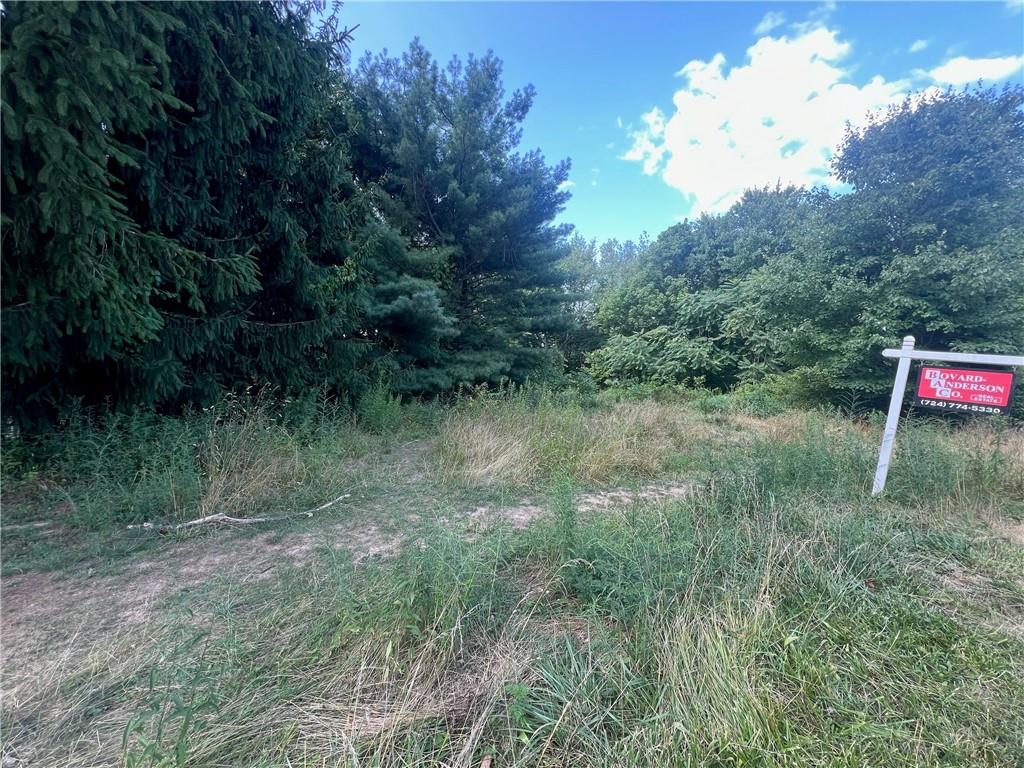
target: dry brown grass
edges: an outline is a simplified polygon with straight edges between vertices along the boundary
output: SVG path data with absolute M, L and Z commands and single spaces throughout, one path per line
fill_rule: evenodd
M 118 703 L 111 707 L 111 699 L 83 725 L 81 713 L 90 711 L 90 697 L 100 701 L 104 694 L 123 690 L 124 681 L 140 676 L 148 662 L 146 649 L 161 639 L 162 633 L 149 626 L 107 630 L 100 639 L 86 617 L 63 637 L 48 636 L 48 648 L 37 656 L 7 658 L 4 664 L 3 682 L 4 698 L 3 755 L 17 761 L 17 765 L 68 768 L 75 766 L 122 766 L 121 738 L 125 725 L 138 704 L 130 696 L 118 697 Z
M 514 403 L 492 402 L 486 407 L 451 412 L 443 424 L 438 442 L 438 472 L 444 480 L 461 482 L 475 486 L 509 486 L 526 485 L 567 471 L 575 480 L 586 483 L 604 483 L 626 478 L 652 479 L 664 471 L 667 460 L 675 453 L 695 449 L 708 442 L 729 440 L 728 431 L 680 405 L 652 402 L 620 403 L 606 410 L 596 411 L 525 409 Z
M 998 428 L 990 421 L 976 420 L 959 429 L 948 439 L 955 441 L 955 448 L 967 455 L 988 456 L 997 456 L 1000 463 L 1000 477 L 1003 488 L 1016 498 L 1024 499 L 1024 429 L 1017 428 L 1003 429 Z
M 383 626 L 361 637 L 336 656 L 310 668 L 282 669 L 283 676 L 296 675 L 290 684 L 305 689 L 302 695 L 259 706 L 245 698 L 234 699 L 217 714 L 217 721 L 231 724 L 230 728 L 209 727 L 196 735 L 189 748 L 190 765 L 222 764 L 224 753 L 243 754 L 247 743 L 254 756 L 288 765 L 312 766 L 358 764 L 385 765 L 406 764 L 410 740 L 421 726 L 428 730 L 440 720 L 453 740 L 444 746 L 446 754 L 455 756 L 445 764 L 470 768 L 486 728 L 502 705 L 508 683 L 531 679 L 530 665 L 552 640 L 580 631 L 581 620 L 559 623 L 536 616 L 539 606 L 551 592 L 554 573 L 537 574 L 541 586 L 526 589 L 499 636 L 482 643 L 464 631 L 466 616 L 457 609 L 454 599 L 440 611 L 455 621 L 426 627 L 416 642 Z M 308 630 L 290 621 L 277 629 L 285 646 L 302 644 L 294 640 Z M 287 723 L 287 738 L 281 739 L 281 723 Z M 309 598 L 311 607 L 317 602 L 315 595 Z
M 198 511 L 199 517 L 220 512 L 235 516 L 243 516 L 266 510 L 268 500 L 286 497 L 296 491 L 307 479 L 303 459 L 281 425 L 274 423 L 261 409 L 238 415 L 210 430 L 200 452 L 205 484 Z
M 759 417 L 740 413 L 730 414 L 723 417 L 723 421 L 730 427 L 737 430 L 739 440 L 748 441 L 758 438 L 767 439 L 774 442 L 790 443 L 799 440 L 806 431 L 806 414 L 797 412 L 788 412 L 782 414 L 764 417 Z M 846 423 L 834 425 L 837 431 L 848 428 Z
M 506 684 L 521 677 L 533 658 L 533 649 L 525 640 L 508 639 L 487 648 L 463 663 L 451 665 L 428 646 L 404 661 L 404 674 L 386 683 L 389 668 L 394 669 L 394 662 L 379 658 L 384 646 L 368 646 L 362 665 L 340 677 L 305 701 L 285 703 L 281 709 L 268 711 L 252 728 L 272 730 L 281 722 L 292 722 L 295 735 L 285 754 L 296 764 L 319 765 L 318 757 L 329 758 L 349 753 L 357 740 L 364 759 L 371 763 L 392 764 L 403 753 L 410 731 L 419 722 L 444 719 L 462 741 L 454 746 L 461 757 L 453 764 L 467 766 L 479 742 L 483 727 L 501 699 Z
M 626 474 L 649 478 L 656 476 L 662 468 L 667 455 L 680 446 L 686 432 L 680 419 L 674 418 L 660 404 L 623 404 L 606 413 L 595 413 L 584 419 L 584 440 L 573 467 L 575 477 L 585 482 L 604 482 Z
M 584 413 L 577 411 L 530 411 L 515 407 L 516 403 L 494 402 L 493 408 L 453 412 L 443 423 L 438 443 L 439 473 L 445 480 L 456 480 L 473 485 L 525 485 L 550 476 L 557 471 L 568 471 L 574 478 L 599 483 L 625 474 L 651 478 L 657 474 L 680 436 L 679 419 L 669 418 L 669 409 L 656 403 L 621 404 L 606 412 Z
M 243 583 L 225 574 L 219 590 L 256 590 L 263 612 L 250 629 L 271 634 L 230 640 L 232 620 L 193 609 L 180 615 L 144 594 L 134 569 L 128 574 L 83 581 L 57 581 L 41 574 L 14 591 L 6 583 L 2 701 L 4 714 L 2 752 L 25 764 L 63 767 L 124 765 L 123 740 L 127 723 L 153 701 L 146 671 L 153 663 L 166 669 L 185 668 L 206 652 L 203 645 L 176 657 L 175 644 L 198 631 L 209 631 L 211 663 L 205 676 L 212 685 L 219 665 L 253 643 L 267 642 L 266 655 L 303 647 L 309 617 L 319 614 L 335 587 L 329 574 L 313 571 L 301 590 L 281 592 L 273 583 L 263 582 L 269 593 L 259 593 L 258 581 Z M 358 739 L 361 754 L 377 764 L 394 764 L 409 746 L 408 738 L 419 724 L 445 720 L 459 740 L 453 765 L 468 766 L 509 682 L 521 679 L 541 648 L 557 637 L 582 632 L 583 621 L 572 616 L 562 623 L 537 617 L 537 606 L 551 594 L 555 574 L 538 570 L 499 637 L 483 644 L 464 634 L 455 602 L 440 612 L 458 616 L 455 626 L 441 625 L 424 629 L 425 642 L 412 642 L 386 625 L 361 637 L 337 656 L 319 656 L 305 667 L 293 667 L 284 657 L 275 683 L 222 703 L 211 726 L 189 739 L 189 765 L 218 765 L 226 752 L 238 753 L 251 743 L 254 756 L 294 765 L 342 765 Z M 154 725 L 129 734 L 128 749 L 138 756 Z M 196 583 L 194 564 L 179 553 L 183 585 Z M 158 691 L 186 687 L 191 674 L 158 681 Z M 304 690 L 303 695 L 276 700 L 276 684 Z M 136 601 L 144 601 L 146 610 L 136 610 Z M 280 738 L 283 722 L 289 737 Z M 93 696 L 101 706 L 94 713 Z
M 495 416 L 480 415 L 474 418 L 452 416 L 445 421 L 440 442 L 442 473 L 448 477 L 458 476 L 472 485 L 525 484 L 536 476 L 538 458 L 530 440 L 533 436 L 523 423 L 515 424 L 511 420 Z

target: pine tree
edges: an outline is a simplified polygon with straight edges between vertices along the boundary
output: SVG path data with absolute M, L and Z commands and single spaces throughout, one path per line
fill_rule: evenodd
M 354 73 L 354 117 L 350 118 L 356 176 L 382 189 L 381 209 L 418 251 L 441 264 L 437 276 L 445 293 L 445 307 L 454 319 L 456 332 L 443 341 L 441 355 L 407 366 L 397 383 L 412 391 L 437 391 L 468 383 L 520 380 L 558 363 L 554 339 L 569 321 L 558 262 L 565 255 L 567 227 L 552 224 L 568 196 L 559 186 L 568 178 L 568 161 L 549 167 L 540 152 L 518 152 L 522 123 L 533 101 L 532 87 L 516 91 L 506 100 L 501 81 L 501 63 L 493 54 L 460 62 L 457 58 L 442 70 L 417 40 L 400 60 L 383 56 L 365 58 Z
M 156 230 L 143 228 L 130 216 L 127 191 L 116 174 L 119 168 L 137 168 L 146 158 L 128 142 L 164 121 L 173 110 L 188 110 L 166 85 L 170 62 L 165 45 L 166 37 L 183 28 L 180 21 L 160 8 L 125 5 L 16 3 L 5 5 L 2 29 L 3 67 L 2 223 L 3 227 L 2 347 L 5 401 L 20 403 L 62 398 L 70 379 L 95 379 L 97 388 L 103 385 L 102 361 L 121 359 L 138 345 L 157 338 L 164 322 L 152 299 L 158 294 L 186 299 L 196 295 L 201 277 L 196 255 Z M 223 277 L 225 291 L 253 285 L 255 273 L 237 264 L 233 275 Z
M 325 385 L 339 391 L 357 389 L 383 364 L 398 365 L 436 354 L 438 341 L 450 332 L 429 259 L 421 258 L 382 216 L 377 191 L 353 178 L 347 136 L 334 130 L 348 99 L 336 29 L 317 36 L 311 29 L 309 8 L 270 3 L 57 5 L 16 3 L 4 12 L 3 362 L 6 404 L 15 405 L 19 416 L 58 409 L 71 398 L 169 406 L 207 402 L 225 390 L 252 383 L 292 390 Z
M 330 130 L 333 101 L 344 98 L 345 85 L 335 48 L 311 35 L 307 16 L 282 4 L 185 4 L 177 8 L 190 32 L 169 39 L 173 91 L 196 108 L 144 138 L 158 149 L 149 152 L 152 162 L 128 182 L 134 189 L 155 191 L 152 198 L 142 197 L 137 215 L 217 264 L 240 259 L 252 266 L 259 282 L 251 292 L 231 292 L 214 274 L 205 286 L 202 308 L 178 302 L 166 304 L 167 331 L 140 353 L 142 374 L 152 376 L 155 361 L 167 360 L 175 379 L 184 380 L 186 400 L 208 401 L 219 392 L 249 383 L 274 385 L 289 392 L 323 384 L 337 391 L 357 388 L 392 333 L 402 333 L 385 322 L 387 304 L 418 300 L 417 328 L 424 336 L 445 323 L 433 285 L 419 280 L 399 238 L 374 215 L 371 202 L 351 176 L 346 138 Z M 132 391 L 156 391 L 156 378 L 131 382 Z

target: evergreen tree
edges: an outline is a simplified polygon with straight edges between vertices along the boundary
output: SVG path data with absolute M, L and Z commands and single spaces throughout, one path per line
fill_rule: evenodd
M 201 278 L 201 259 L 158 231 L 141 228 L 129 213 L 128 191 L 117 176 L 119 169 L 136 167 L 146 159 L 128 140 L 146 134 L 176 110 L 188 110 L 168 86 L 170 62 L 165 38 L 183 29 L 181 21 L 159 7 L 98 4 L 12 3 L 4 6 L 0 44 L 3 50 L 2 103 L 4 140 L 2 144 L 2 346 L 5 402 L 20 404 L 62 398 L 72 379 L 93 379 L 97 388 L 104 386 L 101 362 L 121 360 L 140 345 L 158 337 L 164 320 L 152 300 L 158 295 L 196 302 Z M 256 283 L 255 269 L 237 259 L 215 276 L 225 292 L 250 290 Z
M 335 131 L 336 116 L 348 97 L 337 42 L 344 34 L 313 35 L 308 7 L 272 3 L 59 5 L 15 3 L 4 12 L 3 360 L 6 402 L 23 412 L 75 398 L 168 405 L 208 401 L 222 391 L 253 382 L 295 391 L 316 384 L 344 390 L 358 388 L 383 360 L 431 356 L 450 325 L 431 274 L 432 264 L 411 250 L 376 208 L 373 189 L 353 179 L 346 136 Z
M 568 161 L 549 167 L 538 151 L 519 153 L 520 127 L 532 103 L 533 89 L 517 90 L 506 100 L 501 81 L 501 63 L 491 54 L 440 68 L 418 41 L 399 59 L 382 56 L 364 58 L 354 73 L 354 98 L 346 129 L 352 132 L 356 174 L 362 182 L 377 184 L 382 192 L 380 208 L 418 251 L 439 264 L 435 273 L 445 295 L 444 305 L 455 321 L 455 333 L 443 341 L 441 354 L 405 368 L 398 385 L 411 391 L 437 391 L 468 383 L 522 379 L 551 365 L 559 365 L 554 341 L 570 322 L 557 261 L 565 255 L 564 236 L 569 228 L 551 224 L 569 195 L 559 188 L 568 176 Z

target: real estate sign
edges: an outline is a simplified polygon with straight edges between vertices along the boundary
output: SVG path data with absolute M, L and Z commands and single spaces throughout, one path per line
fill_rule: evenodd
M 922 366 L 913 404 L 923 407 L 950 412 L 967 412 L 981 414 L 1002 414 L 1008 412 L 1014 387 L 1014 376 L 1012 372 L 981 369 L 950 368 L 934 366 Z
M 1014 374 L 1004 370 L 949 368 L 925 364 L 922 368 L 914 400 L 916 405 L 948 411 L 963 411 L 981 414 L 1008 413 L 1014 385 Z M 898 360 L 872 491 L 875 496 L 884 490 L 910 369 L 911 361 L 918 360 L 931 362 L 960 363 L 979 365 L 1024 367 L 1024 355 L 1005 355 L 924 350 L 915 349 L 915 337 L 906 335 L 900 348 L 883 350 L 881 356 Z

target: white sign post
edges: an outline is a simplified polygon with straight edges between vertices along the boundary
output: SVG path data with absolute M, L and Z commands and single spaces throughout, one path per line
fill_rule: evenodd
M 884 350 L 883 355 L 891 351 L 896 351 L 902 353 L 899 360 L 893 389 L 891 397 L 877 466 L 871 495 L 877 495 L 884 490 L 904 396 L 906 383 L 908 378 L 910 363 L 909 354 L 913 352 L 915 341 L 914 337 L 909 335 L 904 337 L 901 350 Z
M 988 365 L 1024 366 L 1024 356 L 999 355 L 915 350 L 915 340 L 913 336 L 905 336 L 900 349 L 884 349 L 882 355 L 887 358 L 895 358 L 899 360 L 889 407 L 871 495 L 878 495 L 884 490 L 904 396 L 911 360 L 920 360 L 969 363 Z

